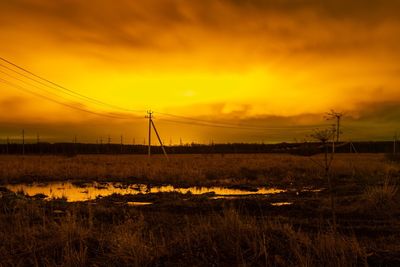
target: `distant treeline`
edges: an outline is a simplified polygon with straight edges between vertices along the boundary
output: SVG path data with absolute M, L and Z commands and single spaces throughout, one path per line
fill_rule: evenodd
M 167 146 L 165 147 L 168 154 L 205 154 L 246 153 L 285 153 L 301 155 L 310 155 L 322 152 L 323 148 L 320 143 L 306 142 L 308 143 L 293 143 L 261 144 L 235 143 L 205 145 L 201 144 L 194 144 L 174 146 Z M 78 154 L 147 154 L 148 147 L 144 145 L 99 144 L 71 143 L 44 143 L 27 144 L 23 145 L 14 143 L 6 144 L 0 144 L 0 154 L 56 154 L 70 156 Z M 378 141 L 374 142 L 355 142 L 351 143 L 343 142 L 335 145 L 335 151 L 339 153 L 388 153 L 393 151 L 393 142 L 385 141 Z M 160 146 L 152 146 L 151 150 L 152 154 L 163 154 Z

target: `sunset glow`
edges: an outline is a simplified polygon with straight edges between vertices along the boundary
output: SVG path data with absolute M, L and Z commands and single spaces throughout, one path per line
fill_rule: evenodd
M 34 137 L 39 132 L 49 140 L 69 140 L 77 133 L 84 142 L 93 142 L 100 136 L 113 135 L 115 140 L 121 135 L 142 143 L 146 135 L 146 110 L 155 110 L 155 120 L 164 138 L 176 144 L 181 137 L 186 142 L 275 142 L 306 138 L 316 125 L 330 124 L 324 120 L 324 113 L 332 109 L 346 113 L 343 122 L 343 137 L 348 139 L 371 140 L 389 140 L 399 128 L 400 75 L 400 23 L 398 12 L 400 5 L 395 1 L 268 1 L 203 0 L 199 1 L 151 0 L 143 2 L 131 1 L 51 1 L 19 0 L 0 2 L 0 56 L 62 86 L 111 105 L 135 111 L 131 112 L 95 104 L 43 86 L 33 87 L 34 82 L 17 80 L 18 74 L 0 66 L 0 78 L 10 83 L 0 82 L 0 119 L 4 129 L 2 138 L 17 135 L 23 127 Z M 290 130 L 257 130 L 208 127 L 185 123 L 190 121 L 162 115 L 161 112 L 195 119 L 270 128 L 286 127 Z M 111 119 L 75 110 L 22 91 L 15 86 L 26 88 L 68 104 L 101 113 L 129 117 L 129 119 Z

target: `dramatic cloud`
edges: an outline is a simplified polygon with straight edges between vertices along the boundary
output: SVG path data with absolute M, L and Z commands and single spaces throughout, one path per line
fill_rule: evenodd
M 352 138 L 385 138 L 398 128 L 396 103 L 400 101 L 400 45 L 400 1 L 290 0 L 202 0 L 184 1 L 176 0 L 118 1 L 102 0 L 96 1 L 64 0 L 16 0 L 0 2 L 0 55 L 67 87 L 110 104 L 137 110 L 154 109 L 158 111 L 216 121 L 225 120 L 238 124 L 253 123 L 257 125 L 282 126 L 316 125 L 321 123 L 324 112 L 332 108 L 347 112 L 354 131 Z M 4 93 L 0 96 L 1 110 L 12 109 L 16 112 L 0 114 L 0 119 L 5 122 L 22 121 L 28 123 L 47 122 L 51 128 L 58 123 L 95 124 L 96 116 L 76 111 L 31 96 L 0 80 L 0 88 Z M 290 134 L 274 131 L 274 138 L 266 133 L 246 131 L 232 133 L 226 129 L 211 130 L 192 125 L 173 125 L 160 121 L 168 134 L 176 139 L 180 135 L 202 141 L 210 139 L 228 140 L 272 141 L 291 139 L 299 135 L 305 136 L 303 128 Z M 0 78 L 79 107 L 105 113 L 118 112 L 57 92 L 57 97 L 13 78 L 16 74 L 0 66 Z M 100 122 L 103 126 L 86 130 L 88 138 L 105 125 Z M 381 132 L 367 128 L 375 122 L 382 128 Z M 129 132 L 129 127 L 116 129 L 120 132 Z M 121 123 L 108 119 L 109 126 Z

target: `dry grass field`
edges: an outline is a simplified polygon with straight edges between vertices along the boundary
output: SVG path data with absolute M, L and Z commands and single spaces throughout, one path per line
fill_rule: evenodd
M 330 173 L 333 184 L 337 230 L 332 226 L 330 194 L 322 165 L 322 156 L 315 156 L 311 158 L 287 155 L 262 154 L 242 155 L 173 155 L 168 162 L 161 156 L 152 157 L 149 162 L 146 156 L 120 156 L 92 155 L 72 157 L 40 156 L 0 156 L 0 184 L 61 181 L 116 181 L 128 183 L 144 183 L 150 185 L 169 184 L 183 186 L 211 186 L 215 185 L 243 187 L 270 186 L 288 189 L 286 192 L 269 196 L 252 196 L 230 199 L 213 199 L 203 195 L 181 194 L 177 192 L 130 195 L 113 195 L 92 201 L 71 203 L 61 199 L 46 201 L 39 198 L 26 196 L 23 192 L 14 193 L 1 186 L 0 214 L 0 266 L 398 266 L 400 262 L 400 221 L 399 191 L 400 165 L 387 160 L 384 155 L 370 154 L 351 154 L 335 155 Z M 128 206 L 128 201 L 153 201 L 153 206 Z M 288 202 L 292 205 L 274 206 L 271 202 Z M 301 191 L 305 188 L 322 190 Z
M 81 155 L 74 157 L 48 156 L 0 156 L 0 183 L 61 181 L 66 180 L 139 182 L 152 183 L 185 184 L 194 186 L 219 184 L 246 183 L 257 185 L 268 185 L 272 184 L 285 185 L 293 184 L 298 185 L 319 185 L 324 176 L 322 155 L 310 157 L 293 156 L 284 154 L 211 154 L 201 155 L 171 155 L 169 162 L 161 155 L 152 156 L 150 161 L 145 155 Z M 380 179 L 390 176 L 400 176 L 400 166 L 387 161 L 383 154 L 342 154 L 335 156 L 332 165 L 332 176 L 352 179 L 362 182 L 367 182 L 371 179 Z

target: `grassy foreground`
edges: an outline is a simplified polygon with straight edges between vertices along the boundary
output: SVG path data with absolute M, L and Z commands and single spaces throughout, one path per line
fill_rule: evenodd
M 329 191 L 303 192 L 299 188 L 309 187 L 328 188 L 319 164 L 320 157 L 307 158 L 284 155 L 184 155 L 171 157 L 170 163 L 156 156 L 149 164 L 144 156 L 80 156 L 72 158 L 56 157 L 1 157 L 0 176 L 2 183 L 21 181 L 90 180 L 141 182 L 152 184 L 167 183 L 189 185 L 276 185 L 291 189 L 287 192 L 269 197 L 255 196 L 236 199 L 211 199 L 206 196 L 174 193 L 162 193 L 147 195 L 115 195 L 94 201 L 79 203 L 68 203 L 62 200 L 45 201 L 10 192 L 3 188 L 0 199 L 0 266 L 349 266 L 400 266 L 400 211 L 398 186 L 400 174 L 400 165 L 387 161 L 383 155 L 336 155 L 332 169 L 337 221 L 337 233 L 332 230 Z M 128 206 L 127 201 L 150 200 L 155 204 L 148 206 Z M 287 206 L 274 206 L 270 203 L 283 201 L 294 203 Z

